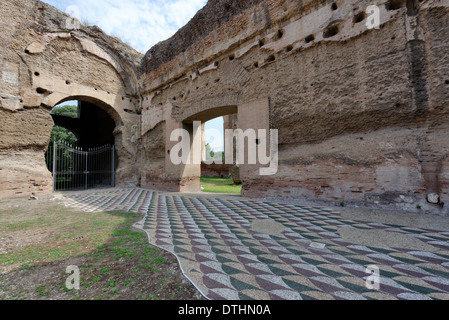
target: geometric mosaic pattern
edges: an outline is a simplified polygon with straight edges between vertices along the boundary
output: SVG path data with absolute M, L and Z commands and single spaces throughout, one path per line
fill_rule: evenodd
M 147 232 L 150 243 L 175 254 L 185 275 L 206 298 L 214 300 L 307 300 L 364 300 L 368 299 L 391 300 L 414 300 L 449 299 L 449 232 L 407 227 L 398 225 L 348 220 L 337 211 L 331 209 L 273 202 L 221 197 L 195 197 L 177 194 L 159 193 L 141 189 L 113 189 L 66 196 L 66 204 L 88 211 L 111 210 L 121 210 L 146 214 L 145 218 L 138 226 Z M 429 251 L 404 249 L 399 247 L 379 248 L 344 241 L 337 230 L 350 228 L 364 231 L 380 230 L 417 239 L 436 250 Z M 367 266 L 378 266 L 380 273 L 379 289 L 368 288 L 366 284 L 371 274 L 367 273 Z M 256 227 L 258 223 L 275 226 L 272 230 Z

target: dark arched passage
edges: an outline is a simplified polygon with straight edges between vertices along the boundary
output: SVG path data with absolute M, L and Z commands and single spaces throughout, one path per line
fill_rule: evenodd
M 56 126 L 64 127 L 73 132 L 78 138 L 77 146 L 83 149 L 87 149 L 96 148 L 105 145 L 115 145 L 114 131 L 117 124 L 115 119 L 103 108 L 99 104 L 92 101 L 78 100 L 78 117 L 74 118 L 56 115 L 52 114 L 53 120 Z
M 75 142 L 51 140 L 46 156 L 48 169 L 53 172 L 55 190 L 69 190 L 91 188 L 109 186 L 114 186 L 115 173 L 118 163 L 118 158 L 115 152 L 115 139 L 114 132 L 118 121 L 112 117 L 115 111 L 100 102 L 96 103 L 91 99 L 73 100 L 73 97 L 58 104 L 51 113 L 55 126 L 64 128 L 72 132 L 78 140 Z M 75 112 L 71 106 L 76 106 Z M 70 111 L 63 110 L 70 107 Z

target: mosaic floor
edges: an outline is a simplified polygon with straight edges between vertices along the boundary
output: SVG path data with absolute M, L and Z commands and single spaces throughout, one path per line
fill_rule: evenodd
M 332 209 L 305 206 L 294 204 L 249 200 L 236 197 L 211 197 L 161 193 L 140 189 L 114 189 L 75 194 L 63 194 L 66 205 L 76 207 L 90 212 L 120 210 L 145 214 L 145 219 L 136 226 L 146 231 L 151 243 L 176 255 L 184 273 L 206 298 L 214 300 L 275 300 L 338 299 L 347 300 L 384 299 L 423 300 L 438 299 L 449 300 L 449 231 L 443 231 L 374 222 L 357 221 L 345 219 L 341 213 Z M 357 235 L 370 233 L 408 239 L 409 247 L 402 245 L 388 247 L 363 245 L 342 239 L 343 232 L 352 232 Z M 411 245 L 415 241 L 420 245 L 415 248 Z M 379 275 L 370 273 L 378 268 Z

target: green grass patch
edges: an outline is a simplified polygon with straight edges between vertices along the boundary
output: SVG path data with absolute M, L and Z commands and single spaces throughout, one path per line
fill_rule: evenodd
M 186 284 L 175 257 L 150 245 L 146 234 L 133 228 L 134 224 L 144 217 L 140 214 L 121 212 L 112 212 L 88 213 L 76 211 L 50 202 L 41 205 L 35 201 L 36 207 L 30 207 L 30 202 L 24 202 L 24 206 L 0 206 L 0 229 L 2 236 L 10 241 L 6 244 L 7 252 L 0 254 L 0 271 L 5 272 L 0 279 L 0 300 L 96 300 L 169 299 L 190 300 L 199 298 L 193 285 Z M 66 282 L 69 276 L 66 272 L 67 267 L 75 265 L 80 269 L 80 289 L 67 289 Z
M 46 297 L 51 295 L 51 292 L 46 289 L 44 285 L 40 285 L 42 286 L 38 286 L 35 290 L 35 291 L 38 295 L 38 296 L 42 297 Z
M 242 185 L 235 185 L 232 179 L 222 178 L 206 178 L 202 177 L 201 180 L 202 191 L 205 192 L 213 193 L 236 194 L 240 194 L 242 189 Z

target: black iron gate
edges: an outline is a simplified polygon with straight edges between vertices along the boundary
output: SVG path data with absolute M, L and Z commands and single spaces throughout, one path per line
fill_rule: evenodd
M 63 142 L 54 142 L 52 147 L 50 147 L 46 154 L 46 158 L 48 169 L 53 173 L 54 191 L 85 190 L 96 188 L 115 187 L 115 163 L 114 165 L 115 150 L 114 146 L 108 145 L 101 147 L 89 149 L 85 151 L 80 148 L 69 145 Z

